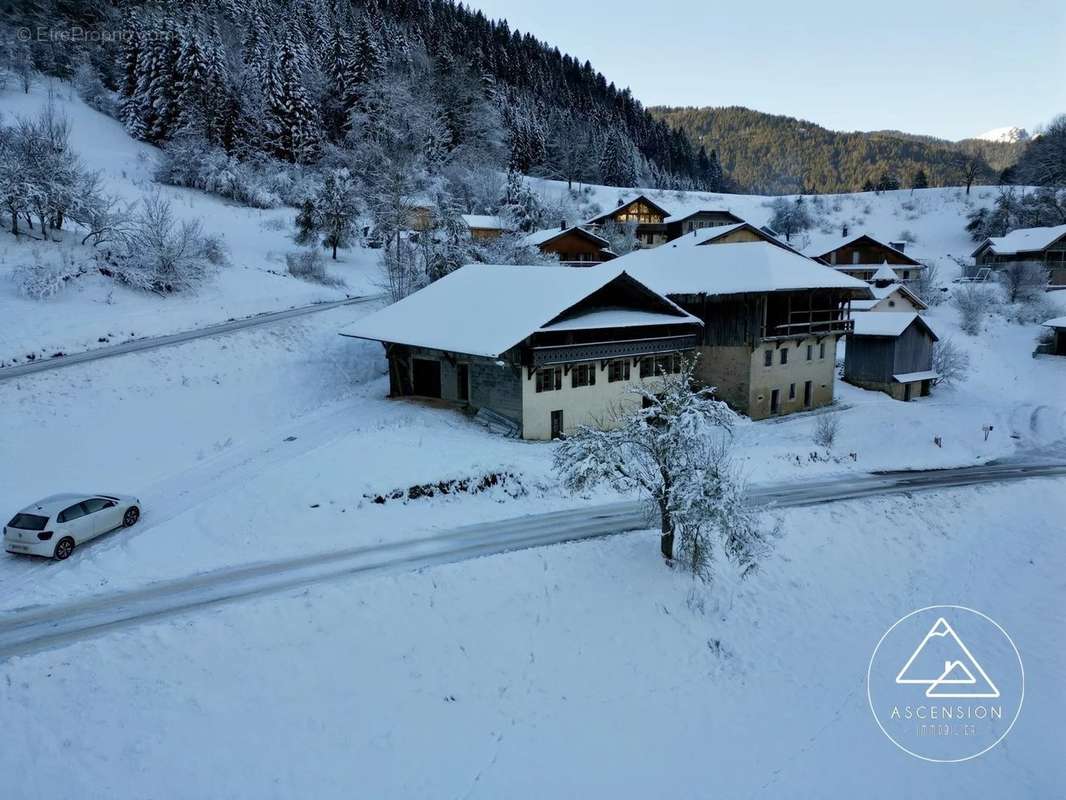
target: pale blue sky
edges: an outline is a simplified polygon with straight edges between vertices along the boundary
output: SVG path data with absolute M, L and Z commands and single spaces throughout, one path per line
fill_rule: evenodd
M 629 86 L 645 105 L 742 105 L 763 111 L 805 118 L 835 130 L 898 129 L 956 139 L 1013 124 L 1031 129 L 1066 111 L 1066 0 L 891 0 L 884 2 L 825 0 L 715 3 L 711 0 L 473 0 L 467 4 L 582 59 L 587 59 L 618 86 Z

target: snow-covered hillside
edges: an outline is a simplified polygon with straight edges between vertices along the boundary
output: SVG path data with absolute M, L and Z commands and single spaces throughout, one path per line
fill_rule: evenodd
M 20 296 L 10 277 L 16 266 L 38 254 L 48 258 L 58 247 L 84 253 L 77 230 L 62 232 L 62 243 L 43 243 L 12 237 L 6 220 L 0 231 L 0 316 L 9 322 L 0 331 L 0 363 L 97 347 L 102 344 L 183 330 L 262 312 L 374 292 L 374 253 L 356 249 L 343 254 L 331 273 L 345 283 L 335 288 L 298 280 L 287 275 L 284 254 L 298 249 L 292 241 L 293 209 L 263 210 L 241 207 L 199 191 L 163 186 L 152 181 L 159 153 L 155 147 L 132 139 L 118 122 L 84 104 L 68 83 L 42 80 L 25 95 L 13 83 L 0 90 L 0 121 L 8 125 L 17 117 L 33 118 L 48 101 L 50 87 L 57 107 L 71 122 L 71 143 L 86 168 L 100 173 L 104 192 L 134 203 L 155 192 L 170 200 L 178 218 L 201 220 L 205 231 L 219 236 L 228 248 L 229 263 L 212 282 L 192 296 L 160 297 L 124 287 L 100 275 L 86 275 L 46 302 Z

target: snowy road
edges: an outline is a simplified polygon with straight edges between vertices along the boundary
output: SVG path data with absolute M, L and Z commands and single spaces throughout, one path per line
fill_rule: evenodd
M 124 627 L 220 603 L 357 575 L 402 572 L 509 551 L 605 536 L 650 526 L 646 507 L 635 501 L 625 501 L 460 527 L 430 537 L 338 551 L 199 574 L 131 591 L 100 595 L 76 603 L 15 611 L 0 617 L 0 658 L 30 652 Z M 791 508 L 879 495 L 996 483 L 1033 478 L 1066 476 L 1066 463 L 1038 463 L 1021 461 L 942 470 L 883 473 L 816 482 L 765 485 L 751 489 L 752 502 L 774 508 Z
M 215 336 L 288 320 L 349 305 L 365 303 L 380 299 L 383 295 L 369 295 L 296 307 L 280 311 L 258 314 L 254 316 L 167 335 L 143 338 L 111 346 L 0 368 L 0 381 L 12 378 L 131 353 L 140 352 L 180 344 L 202 338 Z

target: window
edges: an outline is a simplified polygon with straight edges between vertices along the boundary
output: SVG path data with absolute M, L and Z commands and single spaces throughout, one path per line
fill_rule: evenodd
M 645 378 L 653 376 L 655 374 L 654 363 L 654 359 L 650 358 L 642 358 L 640 364 L 640 377 Z
M 796 384 L 791 382 L 789 389 L 789 400 L 795 400 L 796 396 Z
M 780 350 L 780 362 L 783 366 L 788 363 L 788 348 L 783 346 Z
M 47 517 L 31 514 L 20 513 L 15 515 L 9 523 L 7 527 L 35 531 L 43 531 L 48 520 Z
M 852 264 L 860 264 L 860 251 L 856 250 L 852 252 Z
M 91 514 L 103 509 L 114 504 L 106 499 L 98 498 L 91 498 L 82 504 L 85 508 L 87 513 Z
M 538 370 L 536 374 L 536 393 L 559 390 L 561 386 L 562 369 L 558 367 Z
M 825 359 L 825 342 L 820 342 L 819 345 L 819 359 Z
M 575 388 L 595 385 L 595 380 L 597 368 L 596 364 L 579 364 L 572 368 L 571 372 L 572 382 L 572 387 Z
M 681 372 L 681 355 L 677 353 L 667 355 L 659 356 L 655 358 L 656 374 L 677 374 Z
M 806 360 L 809 361 L 813 360 L 813 345 L 808 344 L 806 347 Z
M 910 278 L 910 271 L 908 270 L 904 270 L 902 276 L 904 280 L 906 280 Z
M 771 391 L 770 408 L 770 413 L 774 414 L 778 413 L 779 409 L 779 390 L 775 389 Z
M 803 404 L 805 408 L 810 408 L 812 403 L 812 381 L 806 381 L 804 385 L 804 400 Z
M 888 306 L 891 307 L 895 307 L 896 304 L 894 300 L 889 300 L 888 302 Z
M 58 522 L 63 523 L 75 520 L 85 515 L 86 511 L 83 503 L 78 503 L 64 510 L 58 515 L 57 520 Z
M 772 366 L 773 362 L 773 351 L 769 349 L 764 351 L 764 366 L 768 367 Z
M 630 379 L 630 364 L 628 360 L 616 360 L 610 362 L 608 366 L 608 382 L 618 382 Z

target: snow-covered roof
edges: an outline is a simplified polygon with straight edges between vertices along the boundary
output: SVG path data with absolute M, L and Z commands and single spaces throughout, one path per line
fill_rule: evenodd
M 771 242 L 787 249 L 795 250 L 784 241 L 779 240 L 771 234 L 746 222 L 696 229 L 664 244 L 660 247 L 683 248 L 701 246 L 741 229 L 749 229 L 763 241 L 773 240 Z
M 875 272 L 871 279 L 873 281 L 880 281 L 897 282 L 897 276 L 894 270 L 886 263 L 883 263 Z
M 911 266 L 921 266 L 912 256 L 875 237 L 864 231 L 845 237 L 838 237 L 834 239 L 827 239 L 823 237 L 816 237 L 801 251 L 806 255 L 813 258 L 822 258 L 839 249 L 852 244 L 862 238 L 866 238 L 908 260 Z M 863 266 L 854 264 L 840 264 L 835 266 L 842 268 L 855 268 Z
M 1057 226 L 1026 228 L 1013 231 L 1002 237 L 990 237 L 972 254 L 975 255 L 987 246 L 998 255 L 1009 255 L 1026 252 L 1040 251 L 1048 247 L 1062 237 L 1066 236 L 1066 224 Z
M 583 270 L 557 266 L 506 266 L 477 264 L 464 266 L 404 299 L 356 322 L 340 331 L 342 335 L 494 358 L 546 326 L 586 297 L 622 276 L 624 271 L 607 264 Z M 664 305 L 677 311 L 674 322 L 699 322 L 665 298 Z M 643 315 L 646 310 L 612 310 L 612 326 L 620 326 L 619 319 L 626 314 Z M 636 321 L 628 324 L 662 324 Z
M 701 213 L 712 214 L 726 214 L 735 218 L 740 219 L 737 215 L 727 209 L 719 207 L 689 207 L 678 210 L 672 210 L 672 213 L 664 219 L 664 223 L 670 223 L 679 222 Z M 688 204 L 678 204 L 683 206 Z
M 534 246 L 539 246 L 556 238 L 575 232 L 585 235 L 601 243 L 603 247 L 608 247 L 609 241 L 580 227 L 574 226 L 565 229 L 559 228 L 549 228 L 533 231 L 524 237 L 524 241 L 528 244 Z
M 540 331 L 584 330 L 602 328 L 631 327 L 676 324 L 682 322 L 701 323 L 699 319 L 686 313 L 683 317 L 671 314 L 622 308 L 609 308 L 582 312 L 541 327 Z
M 862 311 L 869 310 L 894 294 L 898 293 L 904 295 L 921 310 L 929 307 L 919 297 L 904 284 L 894 283 L 889 285 L 880 287 L 871 285 L 870 289 L 873 295 L 873 299 L 867 300 L 853 300 L 851 306 L 854 311 Z
M 869 336 L 898 337 L 916 320 L 927 329 L 934 339 L 938 338 L 926 320 L 916 312 L 876 312 L 864 311 L 851 314 L 854 324 L 854 336 Z
M 478 215 L 464 214 L 460 216 L 469 229 L 481 229 L 504 230 L 508 227 L 505 222 L 501 217 L 493 215 Z
M 1041 325 L 1054 328 L 1066 328 L 1066 316 L 1048 320 Z
M 893 374 L 893 379 L 900 383 L 906 383 L 925 380 L 934 380 L 940 376 L 937 372 L 931 370 L 925 371 L 897 374 Z
M 685 193 L 673 193 L 670 197 L 653 199 L 646 194 L 634 193 L 623 198 L 621 203 L 612 208 L 603 211 L 588 220 L 586 224 L 594 224 L 637 200 L 641 200 L 664 213 L 664 222 L 669 223 L 678 222 L 699 213 L 720 213 L 729 214 L 740 220 L 742 218 L 725 205 L 720 205 L 714 196 L 708 195 L 701 197 L 698 193 L 689 192 Z
M 853 297 L 870 298 L 869 286 L 865 282 L 831 269 L 797 253 L 766 242 L 746 242 L 677 249 L 665 247 L 636 251 L 613 263 L 622 265 L 631 275 L 661 294 L 699 294 L 722 295 L 808 289 L 853 289 Z

